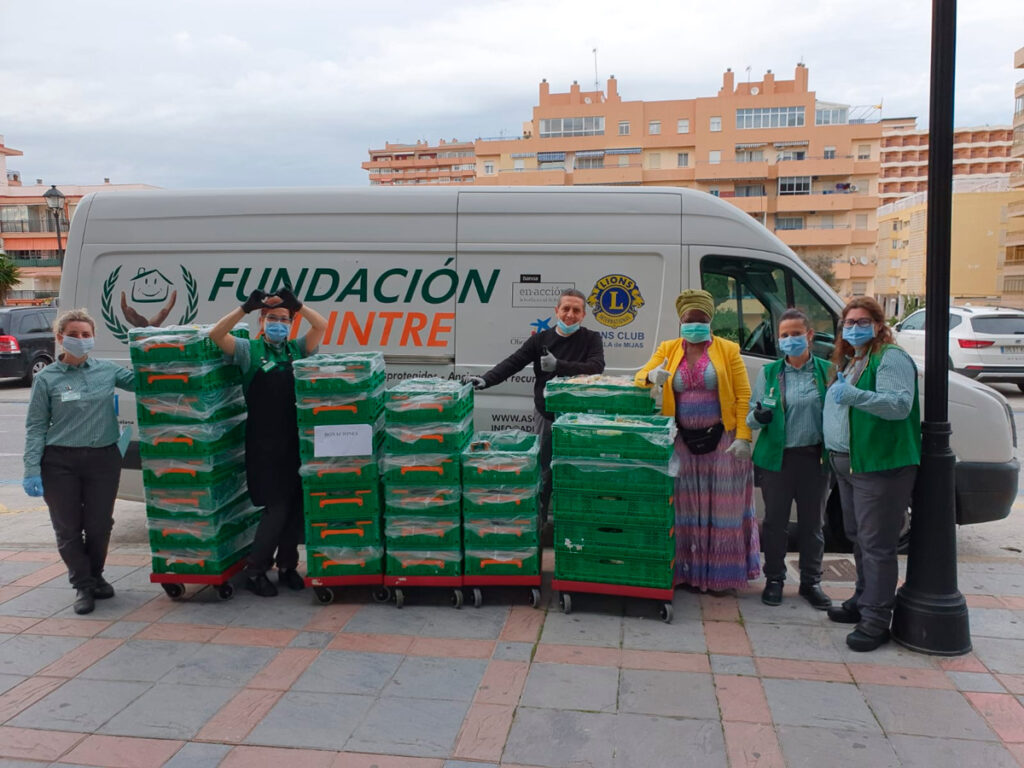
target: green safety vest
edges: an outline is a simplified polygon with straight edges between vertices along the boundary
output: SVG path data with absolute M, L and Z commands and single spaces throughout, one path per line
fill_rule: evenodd
M 305 351 L 301 340 L 289 340 L 279 346 L 275 346 L 268 343 L 262 338 L 249 339 L 250 351 L 250 366 L 242 375 L 242 382 L 243 390 L 247 392 L 252 381 L 256 374 L 271 363 L 278 364 L 286 364 L 290 367 L 291 361 L 305 357 Z
M 857 473 L 882 471 L 920 464 L 921 446 L 921 433 L 917 377 L 915 373 L 912 405 L 909 415 L 904 419 L 896 421 L 883 419 L 853 407 L 849 410 L 851 471 Z M 896 345 L 886 345 L 871 356 L 856 385 L 858 389 L 875 392 L 877 368 L 885 351 L 891 348 L 899 349 L 902 354 L 907 353 Z
M 757 467 L 776 472 L 781 471 L 786 440 L 785 409 L 781 383 L 784 373 L 785 357 L 765 366 L 764 371 L 766 391 L 770 391 L 773 382 L 780 382 L 775 388 L 779 395 L 771 409 L 774 415 L 770 423 L 761 427 L 753 453 L 753 462 Z M 830 362 L 812 355 L 810 359 L 813 364 L 813 374 L 822 402 L 824 402 L 828 376 L 831 366 Z

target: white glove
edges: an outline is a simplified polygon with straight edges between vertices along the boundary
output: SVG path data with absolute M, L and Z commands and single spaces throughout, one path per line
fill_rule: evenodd
M 650 371 L 648 374 L 648 379 L 654 386 L 662 386 L 670 377 L 670 373 L 667 368 L 668 364 L 668 360 L 665 360 L 660 367 Z
M 735 439 L 725 452 L 730 455 L 735 459 L 739 461 L 749 461 L 752 456 L 752 449 L 750 440 L 740 439 Z
M 472 385 L 474 390 L 480 390 L 485 389 L 487 385 L 486 381 L 482 377 L 476 376 L 467 376 L 467 382 Z
M 540 359 L 540 366 L 542 371 L 547 372 L 555 372 L 557 367 L 558 360 L 550 351 L 546 351 L 544 355 Z

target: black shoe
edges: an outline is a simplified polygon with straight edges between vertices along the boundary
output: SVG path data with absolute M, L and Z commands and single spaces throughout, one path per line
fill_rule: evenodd
M 802 584 L 799 588 L 799 595 L 805 598 L 810 605 L 819 610 L 829 610 L 832 606 L 832 601 L 823 591 L 819 584 Z
M 783 595 L 783 582 L 776 580 L 769 580 L 764 587 L 761 597 L 762 603 L 771 606 L 777 606 L 781 604 Z
M 246 578 L 245 587 L 256 595 L 264 597 L 270 597 L 278 595 L 278 591 L 274 584 L 271 582 L 265 573 L 259 573 L 254 576 L 249 576 Z
M 846 643 L 851 650 L 858 652 L 869 652 L 888 642 L 890 638 L 890 633 L 888 629 L 884 629 L 877 632 L 870 632 L 858 625 L 846 638 Z
M 115 591 L 112 585 L 107 582 L 101 575 L 95 579 L 95 585 L 93 589 L 93 594 L 95 599 L 109 599 L 115 597 Z
M 95 607 L 95 600 L 93 588 L 81 588 L 76 591 L 76 599 L 73 605 L 74 613 L 81 615 L 92 613 Z
M 827 613 L 829 620 L 837 623 L 852 624 L 857 624 L 860 620 L 860 611 L 844 603 L 837 606 L 832 606 L 827 609 Z
M 305 589 L 305 584 L 303 579 L 298 573 L 296 569 L 286 569 L 278 571 L 278 584 L 287 587 L 292 590 L 298 591 Z

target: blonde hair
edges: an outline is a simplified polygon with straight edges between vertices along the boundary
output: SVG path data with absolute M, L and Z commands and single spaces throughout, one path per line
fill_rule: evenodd
M 85 322 L 89 324 L 95 334 L 95 321 L 84 307 L 67 311 L 58 316 L 53 326 L 55 334 L 62 335 L 67 325 L 72 322 Z

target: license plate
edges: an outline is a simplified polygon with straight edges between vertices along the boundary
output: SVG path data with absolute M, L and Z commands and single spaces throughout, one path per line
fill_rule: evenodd
M 1015 345 L 1013 346 L 1004 346 L 1000 347 L 1002 354 L 1017 355 L 1024 355 L 1024 345 Z

